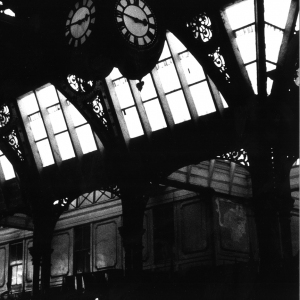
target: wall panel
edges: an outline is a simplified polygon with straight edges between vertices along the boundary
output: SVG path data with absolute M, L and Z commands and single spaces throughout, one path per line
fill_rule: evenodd
M 25 270 L 26 274 L 25 275 L 25 279 L 27 283 L 32 282 L 33 278 L 33 272 L 32 257 L 29 251 L 29 247 L 30 249 L 33 245 L 33 241 L 31 240 L 27 240 L 25 244 L 25 253 L 26 265 Z
M 117 262 L 117 224 L 114 220 L 110 222 L 96 224 L 94 228 L 95 239 L 94 248 L 95 253 L 94 254 L 95 262 L 95 266 L 97 270 L 104 268 L 112 267 L 116 266 Z
M 206 249 L 208 245 L 207 234 L 207 219 L 206 215 L 204 202 L 200 202 L 199 200 L 196 202 L 190 202 L 181 204 L 180 210 L 181 228 L 181 244 L 183 254 L 191 254 L 202 251 Z
M 51 276 L 59 276 L 66 275 L 69 273 L 70 269 L 69 265 L 70 257 L 70 234 L 67 232 L 66 232 L 55 235 L 52 240 L 52 248 L 53 250 L 51 258 Z
M 6 246 L 1 246 L 0 249 L 0 288 L 3 288 L 5 286 L 6 278 L 7 261 L 7 250 L 8 250 Z

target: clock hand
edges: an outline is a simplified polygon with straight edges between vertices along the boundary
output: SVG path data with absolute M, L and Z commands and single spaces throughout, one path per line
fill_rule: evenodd
M 130 18 L 136 23 L 140 23 L 144 25 L 144 26 L 148 25 L 148 23 L 146 19 L 141 20 L 141 19 L 135 17 L 127 14 L 125 13 L 122 14 Z
M 66 26 L 66 30 L 68 30 L 68 28 L 74 25 L 80 24 L 78 25 L 80 25 L 84 22 L 88 20 L 89 16 L 89 14 L 86 14 L 85 17 L 79 20 L 75 21 L 75 22 L 70 24 Z

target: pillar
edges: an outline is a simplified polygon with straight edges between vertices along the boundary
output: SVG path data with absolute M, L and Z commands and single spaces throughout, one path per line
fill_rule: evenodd
M 137 184 L 138 185 L 134 185 L 124 186 L 120 187 L 122 204 L 123 214 L 123 226 L 119 228 L 120 235 L 121 235 L 125 252 L 125 277 L 135 277 L 139 275 L 142 271 L 143 267 L 143 246 L 142 244 L 144 231 L 143 226 L 143 221 L 145 208 L 148 200 L 146 185 L 142 185 L 144 188 Z

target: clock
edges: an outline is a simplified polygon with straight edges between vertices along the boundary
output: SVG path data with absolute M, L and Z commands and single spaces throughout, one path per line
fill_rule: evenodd
M 118 0 L 115 5 L 114 12 L 115 21 L 120 34 L 121 34 L 127 43 L 132 46 L 136 49 L 145 49 L 152 45 L 156 41 L 158 28 L 157 27 L 157 21 L 155 16 L 149 5 L 143 0 Z
M 78 47 L 86 42 L 92 32 L 95 23 L 96 17 L 95 18 L 96 8 L 94 2 L 91 0 L 79 0 L 70 11 L 67 18 L 65 29 L 65 36 L 69 45 L 73 47 Z

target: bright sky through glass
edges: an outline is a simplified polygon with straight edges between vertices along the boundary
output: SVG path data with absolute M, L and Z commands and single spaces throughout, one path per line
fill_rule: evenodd
M 124 112 L 124 117 L 129 133 L 130 138 L 133 138 L 144 134 L 142 126 L 140 122 L 139 117 L 137 111 L 135 107 L 131 107 L 133 108 L 126 109 L 125 114 Z
M 233 5 L 226 9 L 226 13 L 230 23 L 232 31 L 233 30 L 234 30 L 254 22 L 255 21 L 254 12 L 254 1 L 252 0 L 246 0 L 234 5 Z
M 42 161 L 43 167 L 54 164 L 54 161 L 52 153 L 48 139 L 46 139 L 36 143 L 40 156 Z
M 194 100 L 196 106 L 197 112 L 199 116 L 208 114 L 216 111 L 210 91 L 208 85 L 206 81 L 199 83 L 190 87 L 190 90 Z
M 76 128 L 76 132 L 78 136 L 83 153 L 84 154 L 97 150 L 96 144 L 93 135 L 91 128 L 89 124 L 87 124 Z
M 182 91 L 181 90 L 167 95 L 166 97 L 170 107 L 174 120 L 175 124 L 177 124 L 191 119 L 186 102 Z
M 159 103 L 158 99 L 154 99 L 156 100 L 147 101 L 149 102 L 144 103 L 144 105 L 146 112 L 152 131 L 154 131 L 167 127 L 163 114 L 161 107 Z
M 256 51 L 255 30 L 255 25 L 251 25 L 251 26 L 245 28 L 237 31 L 236 34 L 236 41 L 240 52 L 242 57 L 245 64 L 250 62 L 256 60 Z
M 265 11 L 264 15 L 265 21 L 283 29 L 285 28 L 286 23 L 289 10 L 291 4 L 291 0 L 264 0 L 264 5 Z
M 277 63 L 278 57 L 279 52 L 283 36 L 283 31 L 280 30 L 266 24 L 265 27 L 265 34 L 266 54 L 266 59 L 272 62 Z
M 157 64 L 156 68 L 157 68 L 162 85 L 165 93 L 167 93 L 176 89 L 180 88 L 180 83 L 172 60 L 171 58 L 166 60 L 165 60 Z
M 188 84 L 191 84 L 201 80 L 205 80 L 205 75 L 201 66 L 196 60 L 192 54 L 188 52 L 183 52 L 185 53 L 180 54 L 180 57 L 184 71 L 187 81 Z
M 62 160 L 66 160 L 76 156 L 75 155 L 72 144 L 70 138 L 69 134 L 67 131 L 59 134 L 58 134 L 55 136 L 59 150 Z
M 9 180 L 10 179 L 15 178 L 15 173 L 12 165 L 8 159 L 1 152 L 0 161 L 1 165 L 4 175 L 5 180 Z

